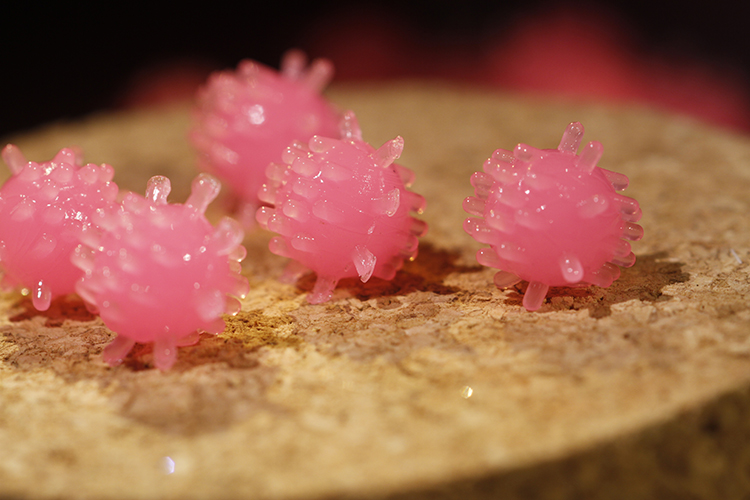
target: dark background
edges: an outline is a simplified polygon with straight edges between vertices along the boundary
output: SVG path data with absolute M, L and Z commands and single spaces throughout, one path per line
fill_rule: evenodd
M 33 2 L 4 8 L 0 23 L 2 49 L 0 135 L 27 129 L 51 120 L 77 118 L 95 110 L 142 104 L 148 99 L 138 98 L 139 89 L 159 78 L 165 78 L 167 92 L 185 92 L 176 82 L 188 82 L 204 77 L 209 70 L 235 66 L 240 59 L 252 58 L 277 68 L 282 53 L 292 46 L 308 50 L 314 56 L 330 56 L 324 52 L 334 46 L 351 55 L 359 50 L 364 55 L 359 68 L 338 68 L 339 79 L 347 80 L 437 75 L 428 68 L 440 66 L 441 54 L 454 49 L 475 55 L 501 40 L 503 35 L 524 19 L 563 7 L 579 12 L 601 12 L 615 20 L 629 36 L 641 53 L 700 60 L 741 75 L 750 71 L 748 24 L 750 17 L 750 2 L 723 0 L 705 3 L 677 1 L 619 0 L 607 3 L 519 1 L 508 2 L 435 0 L 428 2 L 386 1 L 354 3 L 335 0 L 303 4 L 285 1 L 232 3 L 206 2 L 197 8 L 175 3 L 169 7 L 156 3 L 101 4 L 91 8 L 68 3 L 52 7 Z M 390 64 L 377 60 L 370 67 L 367 60 L 391 42 L 398 49 L 406 45 L 420 49 Z M 354 29 L 342 29 L 346 25 L 354 25 Z

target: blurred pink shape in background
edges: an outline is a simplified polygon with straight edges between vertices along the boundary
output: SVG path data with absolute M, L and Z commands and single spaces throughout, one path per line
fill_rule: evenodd
M 750 102 L 748 81 L 737 68 L 726 67 L 690 54 L 650 53 L 636 31 L 615 14 L 581 7 L 555 8 L 527 14 L 509 22 L 500 19 L 496 36 L 469 38 L 426 38 L 414 30 L 403 18 L 384 8 L 377 9 L 371 6 L 342 11 L 311 27 L 302 45 L 310 55 L 329 58 L 336 66 L 336 81 L 384 81 L 408 78 L 436 79 L 509 91 L 557 96 L 581 100 L 643 105 L 686 115 L 735 130 L 750 131 Z M 141 74 L 126 91 L 121 101 L 128 106 L 140 106 L 186 98 L 197 90 L 199 71 L 187 67 L 183 61 L 182 66 L 152 71 L 153 79 Z

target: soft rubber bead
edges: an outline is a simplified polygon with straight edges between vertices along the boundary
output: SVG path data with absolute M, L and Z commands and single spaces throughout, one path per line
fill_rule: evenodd
M 218 194 L 221 184 L 208 174 L 202 174 L 193 181 L 191 194 L 184 205 L 166 203 L 171 184 L 166 177 L 156 176 L 149 181 L 145 197 L 128 192 L 116 210 L 100 211 L 96 220 L 97 228 L 84 232 L 81 245 L 74 252 L 74 263 L 86 273 L 75 289 L 91 308 L 99 313 L 106 326 L 117 334 L 116 339 L 104 349 L 104 359 L 111 365 L 118 365 L 137 342 L 154 344 L 154 365 L 161 370 L 168 370 L 175 361 L 177 346 L 196 343 L 199 332 L 218 334 L 224 330 L 223 314 L 236 314 L 241 306 L 236 297 L 243 298 L 248 290 L 248 280 L 241 275 L 241 261 L 246 255 L 241 243 L 244 233 L 236 221 L 225 216 L 214 228 L 203 215 L 207 206 Z
M 254 225 L 255 210 L 261 205 L 256 194 L 265 179 L 265 169 L 272 162 L 280 162 L 282 153 L 293 140 L 307 141 L 314 135 L 337 136 L 340 114 L 320 93 L 332 78 L 333 68 L 329 61 L 321 59 L 314 60 L 310 67 L 306 69 L 306 58 L 301 51 L 289 51 L 283 59 L 281 71 L 277 72 L 255 61 L 245 60 L 238 65 L 236 72 L 224 71 L 213 74 L 198 94 L 198 104 L 194 113 L 194 127 L 191 133 L 191 140 L 199 155 L 199 168 L 222 179 L 241 202 L 239 208 L 240 218 L 245 226 Z
M 257 212 L 257 220 L 262 227 L 279 234 L 270 241 L 269 248 L 273 253 L 293 259 L 284 276 L 285 281 L 292 281 L 308 269 L 317 273 L 317 280 L 308 301 L 314 304 L 329 300 L 339 279 L 358 276 L 365 283 L 373 276 L 390 281 L 402 266 L 405 259 L 414 259 L 417 253 L 419 237 L 425 234 L 428 225 L 410 215 L 412 211 L 421 213 L 426 205 L 423 197 L 406 189 L 415 178 L 412 171 L 393 162 L 401 155 L 404 144 L 402 137 L 397 137 L 377 149 L 362 140 L 361 131 L 351 111 L 342 120 L 341 139 L 315 136 L 307 143 L 297 141 L 287 148 L 280 163 L 271 164 L 267 170 L 267 181 L 261 190 L 260 199 L 273 207 L 261 207 Z
M 619 266 L 630 267 L 636 262 L 629 241 L 640 240 L 644 230 L 635 223 L 641 218 L 641 211 L 636 200 L 617 193 L 628 186 L 628 177 L 596 166 L 603 152 L 601 143 L 590 141 L 577 156 L 584 130 L 581 124 L 576 122 L 568 126 L 557 149 L 537 149 L 520 143 L 513 152 L 497 149 L 484 165 L 484 172 L 475 172 L 470 180 L 475 189 L 475 196 L 466 198 L 463 208 L 473 216 L 465 220 L 464 229 L 479 242 L 491 245 L 477 252 L 477 259 L 480 264 L 502 270 L 495 275 L 495 284 L 502 289 L 523 280 L 530 282 L 522 302 L 529 311 L 537 310 L 543 302 L 550 286 L 596 285 L 607 288 L 620 276 Z
M 31 294 L 33 306 L 39 311 L 48 310 L 52 299 L 75 292 L 75 282 L 84 274 L 71 263 L 71 254 L 78 244 L 79 235 L 89 225 L 92 214 L 97 210 L 115 202 L 118 191 L 117 185 L 111 181 L 115 172 L 110 165 L 82 165 L 81 157 L 70 149 L 61 149 L 51 161 L 40 163 L 28 162 L 16 145 L 6 145 L 1 155 L 13 174 L 0 189 L 0 264 L 4 273 L 3 284 L 5 288 L 20 287 Z

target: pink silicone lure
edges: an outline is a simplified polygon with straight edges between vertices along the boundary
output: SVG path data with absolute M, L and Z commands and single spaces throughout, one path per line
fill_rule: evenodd
M 542 304 L 550 286 L 570 286 L 590 284 L 607 287 L 621 275 L 618 266 L 629 267 L 636 262 L 628 241 L 640 240 L 644 230 L 635 223 L 641 218 L 641 211 L 636 200 L 617 193 L 628 186 L 627 176 L 596 167 L 602 153 L 602 145 L 592 141 L 576 156 L 584 131 L 582 124 L 575 122 L 568 126 L 557 149 L 540 150 L 520 143 L 512 152 L 499 149 L 484 163 L 484 172 L 477 172 L 470 178 L 476 194 L 464 200 L 464 209 L 473 216 L 466 219 L 464 229 L 479 242 L 491 245 L 476 253 L 479 264 L 500 269 L 493 281 L 502 289 L 523 280 L 530 282 L 522 303 L 530 311 L 537 310 Z
M 361 132 L 354 115 L 350 111 L 342 121 L 341 139 L 314 136 L 307 144 L 295 142 L 282 154 L 283 163 L 270 165 L 267 170 L 268 181 L 261 190 L 260 199 L 274 207 L 260 207 L 256 217 L 262 227 L 280 234 L 270 241 L 269 248 L 273 253 L 294 259 L 284 277 L 289 282 L 309 268 L 317 273 L 317 280 L 308 301 L 313 304 L 328 301 L 339 280 L 346 277 L 359 276 L 362 282 L 367 282 L 372 275 L 389 281 L 402 266 L 404 259 L 413 259 L 417 254 L 418 240 L 427 230 L 427 224 L 410 216 L 410 211 L 422 212 L 425 202 L 423 197 L 406 189 L 414 179 L 413 172 L 393 162 L 401 155 L 404 143 L 401 136 L 389 141 L 377 150 L 362 140 Z
M 338 133 L 339 113 L 319 94 L 332 78 L 333 66 L 326 60 L 317 59 L 306 69 L 306 57 L 299 51 L 290 51 L 283 57 L 281 74 L 255 61 L 245 60 L 239 64 L 236 72 L 223 71 L 212 75 L 205 86 L 199 91 L 191 140 L 199 155 L 199 168 L 226 180 L 233 193 L 242 200 L 239 211 L 244 226 L 254 225 L 254 213 L 260 204 L 256 194 L 265 179 L 265 169 L 272 162 L 279 162 L 284 149 L 294 140 L 307 141 L 314 135 L 334 136 Z
M 119 188 L 112 181 L 114 170 L 110 165 L 82 165 L 81 159 L 72 149 L 62 149 L 51 161 L 40 163 L 28 162 L 16 146 L 7 144 L 1 155 L 13 174 L 0 189 L 0 262 L 4 271 L 3 284 L 6 288 L 21 287 L 31 292 L 33 306 L 40 311 L 48 309 L 53 298 L 73 293 L 75 284 L 83 273 L 70 262 L 72 252 L 78 244 L 79 234 L 89 225 L 92 214 L 98 209 L 114 203 Z
M 243 298 L 248 290 L 248 282 L 240 273 L 245 250 L 241 243 L 244 234 L 238 223 L 226 216 L 215 229 L 204 216 L 207 205 L 219 194 L 219 182 L 205 173 L 193 180 L 191 195 L 184 205 L 166 203 L 171 184 L 166 177 L 156 176 L 149 181 L 145 197 L 128 192 L 117 209 L 99 212 L 96 220 L 97 228 L 84 232 L 79 246 L 74 253 L 74 263 L 86 273 L 76 287 L 78 293 L 92 309 L 97 310 L 107 327 L 118 334 L 115 340 L 104 349 L 104 359 L 111 365 L 119 364 L 135 343 L 154 342 L 154 364 L 161 370 L 168 370 L 176 360 L 176 346 L 196 343 L 201 331 L 216 334 L 226 327 L 221 314 L 236 314 L 241 307 L 236 297 Z

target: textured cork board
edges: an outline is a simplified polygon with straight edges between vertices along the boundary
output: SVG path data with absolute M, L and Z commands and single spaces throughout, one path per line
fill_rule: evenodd
M 101 351 L 113 335 L 73 297 L 57 301 L 47 313 L 37 313 L 20 294 L 2 294 L 0 306 L 0 498 L 269 498 L 744 498 L 750 491 L 750 310 L 748 303 L 750 140 L 687 120 L 648 111 L 540 101 L 419 84 L 336 90 L 330 98 L 357 113 L 366 139 L 377 146 L 399 134 L 406 140 L 402 163 L 418 174 L 414 189 L 428 199 L 424 219 L 431 225 L 416 261 L 406 265 L 393 282 L 343 282 L 328 304 L 311 306 L 303 299 L 315 280 L 309 275 L 292 286 L 277 281 L 286 262 L 265 250 L 270 234 L 257 232 L 247 235 L 244 268 L 252 287 L 240 313 L 219 337 L 204 337 L 198 345 L 181 349 L 175 368 L 165 374 L 151 368 L 151 349 L 139 346 L 121 367 L 110 368 L 101 361 Z M 524 142 L 540 147 L 555 147 L 567 123 L 578 120 L 586 126 L 585 140 L 600 140 L 605 147 L 600 166 L 628 174 L 632 185 L 625 193 L 641 202 L 646 237 L 633 246 L 639 260 L 610 289 L 553 289 L 540 311 L 531 314 L 521 308 L 522 288 L 500 291 L 492 285 L 493 270 L 478 267 L 473 256 L 480 246 L 462 231 L 462 199 L 472 193 L 468 178 L 496 148 Z M 95 116 L 81 123 L 60 124 L 11 139 L 33 160 L 47 160 L 63 146 L 82 146 L 87 161 L 113 164 L 120 188 L 142 192 L 150 175 L 167 174 L 173 181 L 172 201 L 184 201 L 196 170 L 186 140 L 188 106 L 140 113 Z

